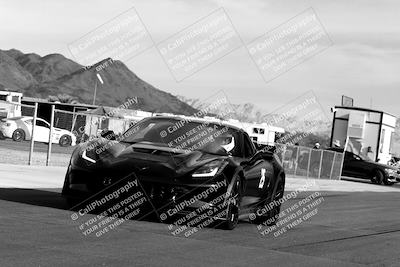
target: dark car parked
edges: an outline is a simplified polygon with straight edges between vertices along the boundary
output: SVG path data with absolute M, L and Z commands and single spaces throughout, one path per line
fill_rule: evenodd
M 372 183 L 379 184 L 392 185 L 397 182 L 400 182 L 400 170 L 396 167 L 375 162 L 368 158 L 361 155 L 357 155 L 351 152 L 346 151 L 343 164 L 342 175 L 352 177 L 367 179 L 371 180 Z M 329 148 L 328 150 L 343 152 L 343 148 Z
M 280 210 L 280 200 L 283 196 L 285 184 L 285 173 L 278 158 L 272 152 L 257 151 L 246 132 L 238 128 L 218 122 L 206 122 L 202 120 L 160 116 L 145 119 L 134 125 L 121 136 L 109 140 L 101 137 L 80 145 L 73 153 L 66 175 L 62 193 L 67 196 L 78 195 L 92 196 L 130 175 L 135 177 L 141 186 L 144 194 L 155 212 L 162 215 L 161 221 L 167 220 L 165 214 L 179 214 L 191 216 L 196 209 L 207 210 L 208 216 L 220 221 L 224 228 L 232 229 L 237 225 L 240 214 L 249 214 L 257 221 L 266 221 L 270 224 L 276 223 Z M 222 195 L 223 199 L 218 208 L 216 199 Z M 223 210 L 219 215 L 209 211 L 217 209 Z

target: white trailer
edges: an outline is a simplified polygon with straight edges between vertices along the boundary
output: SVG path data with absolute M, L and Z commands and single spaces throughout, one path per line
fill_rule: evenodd
M 19 92 L 4 90 L 6 91 L 0 91 L 0 119 L 7 118 L 16 117 L 20 117 L 21 115 L 21 101 L 23 94 Z

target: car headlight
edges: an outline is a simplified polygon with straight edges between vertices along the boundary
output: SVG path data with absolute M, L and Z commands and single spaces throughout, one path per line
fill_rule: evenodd
M 397 174 L 397 171 L 393 169 L 387 168 L 386 167 L 385 171 L 388 175 L 393 176 Z
M 192 177 L 198 178 L 201 177 L 213 177 L 219 174 L 224 168 L 228 163 L 226 161 L 220 160 L 214 160 L 216 161 L 212 161 L 204 165 L 195 171 L 192 175 Z

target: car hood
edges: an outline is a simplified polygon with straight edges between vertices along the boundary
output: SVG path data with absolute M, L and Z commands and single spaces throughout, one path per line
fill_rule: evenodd
M 154 179 L 158 180 L 160 176 L 167 180 L 174 180 L 177 178 L 182 177 L 193 171 L 203 165 L 214 160 L 230 161 L 231 157 L 223 155 L 216 155 L 201 151 L 191 151 L 175 150 L 172 148 L 149 143 L 139 143 L 131 144 L 122 142 L 112 141 L 103 138 L 99 138 L 88 143 L 81 148 L 81 154 L 85 149 L 87 156 L 97 161 L 95 163 L 89 164 L 88 168 L 93 168 L 93 170 L 104 170 L 108 172 L 118 173 L 124 176 L 134 173 L 140 177 L 144 177 L 148 180 Z
M 396 167 L 384 164 L 375 162 L 369 162 L 372 164 L 376 166 L 378 166 L 384 169 L 389 169 L 398 170 L 398 168 Z

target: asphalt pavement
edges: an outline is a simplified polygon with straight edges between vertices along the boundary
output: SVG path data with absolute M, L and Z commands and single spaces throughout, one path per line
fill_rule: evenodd
M 400 266 L 399 246 L 400 242 L 400 214 L 399 210 L 400 190 L 398 186 L 390 187 L 347 181 L 315 181 L 305 189 L 293 195 L 299 187 L 309 182 L 303 179 L 288 179 L 286 190 L 286 194 L 295 196 L 283 204 L 282 211 L 291 215 L 292 207 L 304 202 L 302 209 L 309 209 L 297 218 L 303 218 L 295 225 L 294 220 L 275 231 L 268 232 L 266 226 L 260 227 L 248 222 L 247 217 L 243 217 L 237 228 L 231 231 L 211 228 L 204 228 L 189 236 L 175 235 L 166 224 L 150 219 L 140 221 L 127 220 L 100 236 L 91 235 L 85 236 L 72 218 L 75 212 L 68 210 L 72 208 L 60 194 L 60 186 L 65 169 L 54 167 L 48 168 L 5 165 L 0 165 L 0 266 L 366 266 Z M 98 218 L 96 214 L 86 215 L 86 220 Z M 311 195 L 318 196 L 308 203 Z

